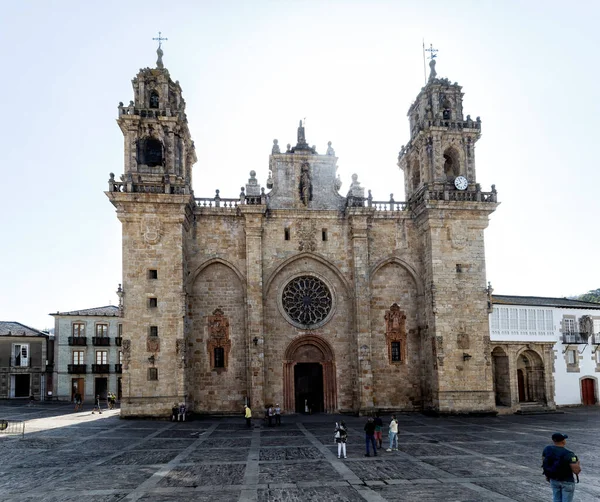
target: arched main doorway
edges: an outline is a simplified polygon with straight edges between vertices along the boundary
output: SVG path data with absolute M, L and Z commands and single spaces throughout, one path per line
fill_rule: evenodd
M 505 351 L 500 347 L 496 347 L 492 352 L 493 374 L 494 380 L 493 378 L 496 406 L 511 406 L 510 378 L 509 363 L 508 357 Z
M 519 402 L 529 402 L 546 403 L 545 385 L 544 366 L 541 358 L 535 351 L 527 350 L 520 354 L 517 359 L 517 378 L 518 384 Z
M 595 379 L 589 377 L 581 379 L 581 388 L 582 404 L 587 406 L 596 404 L 596 383 Z
M 305 404 L 314 412 L 322 412 L 331 413 L 335 411 L 337 407 L 335 368 L 333 352 L 327 341 L 318 335 L 305 335 L 292 341 L 285 352 L 284 363 L 284 410 L 288 412 L 305 412 Z

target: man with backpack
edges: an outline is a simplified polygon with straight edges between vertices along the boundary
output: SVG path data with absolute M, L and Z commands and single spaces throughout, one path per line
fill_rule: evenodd
M 553 502 L 573 502 L 575 486 L 575 477 L 579 480 L 578 475 L 581 471 L 579 460 L 575 453 L 565 448 L 567 435 L 559 432 L 552 434 L 553 445 L 546 446 L 543 451 L 543 462 L 542 467 L 546 480 L 550 482 L 553 492 Z

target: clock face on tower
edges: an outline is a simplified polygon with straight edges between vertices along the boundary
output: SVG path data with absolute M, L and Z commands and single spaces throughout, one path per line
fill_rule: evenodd
M 468 183 L 467 179 L 463 176 L 457 176 L 454 181 L 455 187 L 459 190 L 464 190 L 468 187 Z

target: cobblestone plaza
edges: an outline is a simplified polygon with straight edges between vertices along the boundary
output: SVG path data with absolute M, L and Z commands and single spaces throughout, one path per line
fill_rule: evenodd
M 563 413 L 530 416 L 464 417 L 435 418 L 416 414 L 400 414 L 400 449 L 390 453 L 380 450 L 378 456 L 365 458 L 363 426 L 366 418 L 319 415 L 284 416 L 282 427 L 268 428 L 258 418 L 251 429 L 246 429 L 243 418 L 210 418 L 178 423 L 156 420 L 120 420 L 118 410 L 91 414 L 91 404 L 82 412 L 74 413 L 71 405 L 59 403 L 18 406 L 6 403 L 0 404 L 0 419 L 26 420 L 25 438 L 0 437 L 0 501 L 63 502 L 86 500 L 90 502 L 143 501 L 394 501 L 521 501 L 526 502 L 551 501 L 551 490 L 541 474 L 541 452 L 553 431 L 558 430 L 569 434 L 568 446 L 580 456 L 583 469 L 575 500 L 584 502 L 600 500 L 600 410 L 593 408 L 568 409 Z M 333 439 L 334 422 L 344 418 L 349 429 L 348 459 L 339 461 Z

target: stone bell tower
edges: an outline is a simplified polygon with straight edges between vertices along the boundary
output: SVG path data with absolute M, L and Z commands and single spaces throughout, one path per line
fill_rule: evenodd
M 191 186 L 191 169 L 196 160 L 194 145 L 188 128 L 184 101 L 179 83 L 172 80 L 162 61 L 163 53 L 159 44 L 157 67 L 140 69 L 133 81 L 134 99 L 126 106 L 119 104 L 117 122 L 124 136 L 124 174 L 117 180 L 111 172 L 107 196 L 117 210 L 117 216 L 122 223 L 123 283 L 123 351 L 122 412 L 123 416 L 168 414 L 174 402 L 184 402 L 187 391 L 184 378 L 185 358 L 184 336 L 186 255 L 194 202 Z
M 484 232 L 490 215 L 498 206 L 495 188 L 485 193 L 476 181 L 474 147 L 481 134 L 481 120 L 463 116 L 462 87 L 444 78 L 437 78 L 435 60 L 431 60 L 430 78 L 408 111 L 411 134 L 410 142 L 400 150 L 398 165 L 404 171 L 406 198 L 420 236 L 425 286 L 424 323 L 421 341 L 424 358 L 424 408 L 444 413 L 477 412 L 492 412 L 495 406 L 492 380 L 484 247 Z

